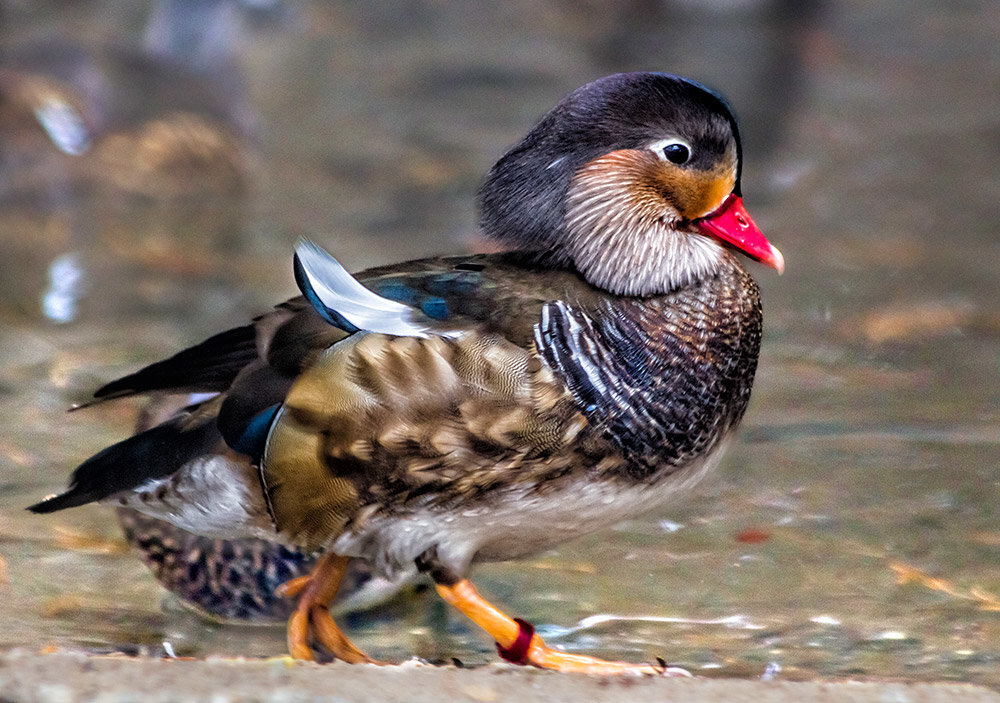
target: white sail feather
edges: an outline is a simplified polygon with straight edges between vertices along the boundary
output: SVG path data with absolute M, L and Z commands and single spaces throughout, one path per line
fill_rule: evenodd
M 316 295 L 323 304 L 359 329 L 377 333 L 425 338 L 432 335 L 450 337 L 457 336 L 457 332 L 435 330 L 419 319 L 421 315 L 414 308 L 378 295 L 364 286 L 355 278 L 330 254 L 310 240 L 303 238 L 295 249 L 303 271 Z

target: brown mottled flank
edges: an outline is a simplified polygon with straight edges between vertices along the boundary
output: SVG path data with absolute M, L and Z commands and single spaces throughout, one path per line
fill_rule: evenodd
M 538 482 L 546 475 L 564 470 L 569 457 L 559 458 L 559 450 L 570 445 L 586 423 L 566 388 L 536 356 L 497 335 L 470 333 L 457 340 L 404 338 L 374 334 L 360 335 L 332 347 L 296 382 L 285 403 L 284 415 L 272 433 L 262 475 L 278 527 L 308 547 L 317 547 L 343 530 L 362 505 L 373 503 L 404 504 L 410 498 L 430 492 L 440 493 L 440 500 L 458 501 L 511 481 Z

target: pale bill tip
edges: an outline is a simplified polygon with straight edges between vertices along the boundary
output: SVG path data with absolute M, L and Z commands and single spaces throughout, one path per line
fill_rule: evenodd
M 785 267 L 785 263 L 783 255 L 777 248 L 771 245 L 771 255 L 770 259 L 767 263 L 775 269 L 779 275 L 783 274 Z

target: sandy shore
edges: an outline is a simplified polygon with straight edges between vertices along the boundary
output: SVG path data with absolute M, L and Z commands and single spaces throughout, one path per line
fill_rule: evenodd
M 890 703 L 1000 702 L 1000 693 L 969 685 L 838 682 L 809 682 L 635 678 L 607 679 L 567 675 L 503 665 L 466 669 L 409 664 L 384 667 L 335 664 L 321 666 L 278 660 L 233 661 L 229 660 L 190 661 L 96 656 L 65 652 L 46 654 L 17 650 L 0 655 L 0 702 L 5 703 L 68 703 L 193 702 L 220 703 L 321 701 L 325 703 L 373 703 L 404 701 L 418 703 L 517 701 L 523 703 L 534 701 L 578 703 L 645 701 L 784 703 L 803 701 L 822 703 L 847 703 L 874 701 Z

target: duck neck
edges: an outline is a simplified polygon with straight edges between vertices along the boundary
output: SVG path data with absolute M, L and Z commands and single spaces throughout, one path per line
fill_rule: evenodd
M 663 294 L 689 287 L 716 276 L 724 266 L 727 254 L 723 246 L 701 235 L 688 234 L 674 229 L 667 224 L 658 223 L 642 232 L 595 232 L 587 236 L 570 237 L 569 255 L 575 268 L 592 284 L 615 294 L 644 297 Z

